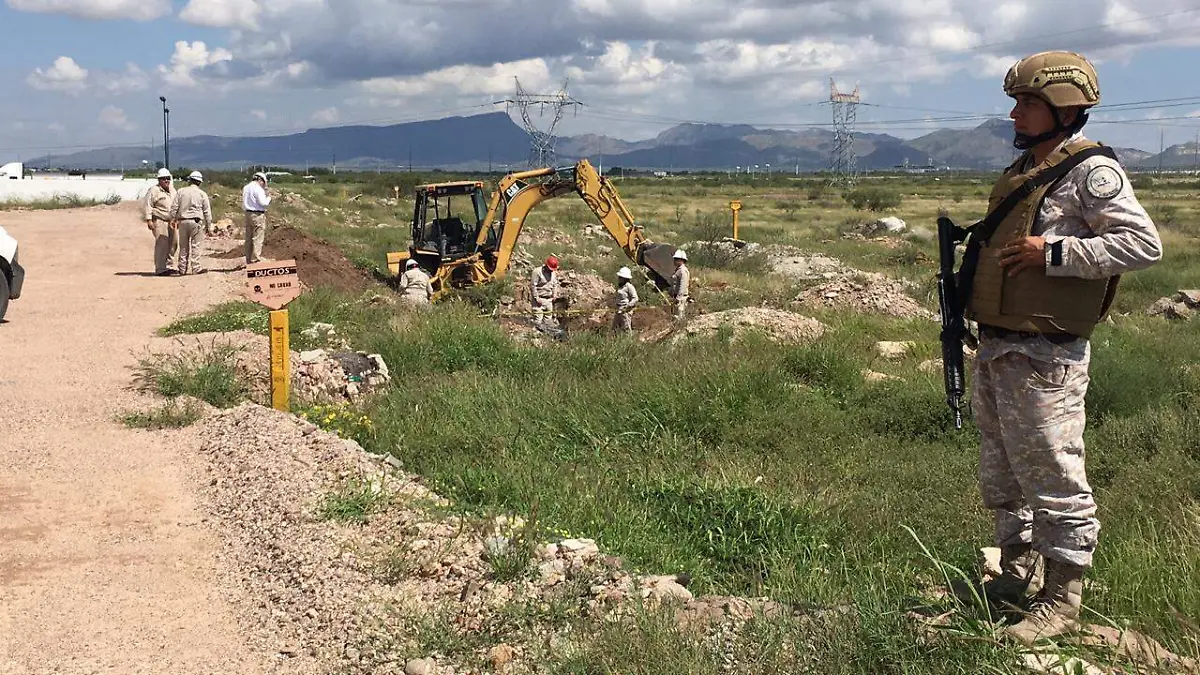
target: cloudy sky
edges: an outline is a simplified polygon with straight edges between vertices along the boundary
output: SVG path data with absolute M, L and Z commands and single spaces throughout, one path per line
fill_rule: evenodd
M 506 109 L 494 102 L 512 95 L 516 75 L 528 91 L 554 93 L 568 77 L 570 94 L 585 105 L 568 114 L 560 129 L 565 134 L 593 132 L 629 139 L 647 138 L 680 121 L 739 122 L 790 129 L 829 123 L 829 77 L 846 89 L 861 86 L 859 128 L 912 138 L 936 127 L 977 125 L 982 115 L 1006 116 L 1010 103 L 999 88 L 1005 70 L 1020 56 L 1045 49 L 1071 48 L 1092 57 L 1100 71 L 1103 103 L 1117 106 L 1095 114 L 1088 134 L 1102 141 L 1157 151 L 1161 131 L 1168 145 L 1193 140 L 1200 128 L 1200 0 L 725 0 L 0 0 L 0 110 L 0 159 L 111 144 L 162 142 L 161 94 L 169 99 L 172 136 L 274 134 L 347 123 L 382 124 Z

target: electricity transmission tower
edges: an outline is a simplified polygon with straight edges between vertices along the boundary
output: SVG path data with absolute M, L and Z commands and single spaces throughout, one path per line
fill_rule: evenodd
M 568 107 L 580 106 L 584 104 L 568 95 L 567 88 L 569 80 L 565 80 L 561 89 L 553 94 L 533 94 L 524 90 L 518 78 L 514 77 L 516 88 L 514 97 L 500 101 L 506 104 L 506 112 L 515 107 L 519 110 L 523 126 L 531 141 L 531 150 L 528 161 L 530 167 L 554 167 L 556 159 L 554 148 L 556 128 Z M 538 107 L 539 117 L 545 116 L 546 108 L 551 108 L 552 118 L 547 128 L 543 132 L 535 123 L 531 114 L 531 108 Z
M 852 93 L 843 93 L 839 91 L 833 78 L 830 77 L 830 102 L 832 109 L 835 138 L 831 158 L 830 168 L 832 175 L 830 184 L 844 183 L 853 184 L 857 174 L 856 158 L 853 146 L 853 136 L 858 104 L 861 103 L 859 88 L 857 84 Z

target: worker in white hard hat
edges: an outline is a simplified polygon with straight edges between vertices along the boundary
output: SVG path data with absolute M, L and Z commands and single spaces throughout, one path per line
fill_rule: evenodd
M 212 230 L 212 216 L 210 199 L 200 186 L 203 182 L 203 175 L 198 171 L 192 171 L 187 178 L 188 185 L 178 191 L 175 196 L 171 210 L 171 220 L 178 233 L 179 249 L 179 273 L 183 275 L 203 273 L 207 271 L 199 265 L 200 250 L 205 233 Z
M 154 253 L 155 275 L 160 276 L 168 276 L 177 274 L 178 254 L 178 243 L 176 230 L 171 223 L 171 209 L 175 194 L 173 187 L 173 177 L 169 169 L 163 168 L 157 172 L 157 183 L 148 189 L 142 200 L 143 218 L 149 231 L 153 234 L 155 239 Z
M 261 172 L 256 172 L 250 182 L 243 188 L 244 230 L 244 251 L 247 265 L 261 262 L 263 244 L 265 239 L 267 224 L 266 213 L 271 200 L 266 190 L 267 176 Z
M 627 333 L 632 333 L 632 318 L 633 312 L 639 301 L 639 297 L 635 286 L 632 282 L 632 273 L 629 267 L 621 267 L 617 273 L 617 278 L 615 299 L 616 311 L 613 322 L 612 330 Z
M 673 259 L 675 271 L 670 280 L 670 290 L 672 299 L 674 303 L 674 319 L 681 322 L 685 319 L 686 306 L 689 296 L 690 273 L 686 265 L 687 255 L 685 251 L 681 249 L 673 253 Z
M 404 301 L 416 305 L 426 305 L 430 304 L 433 293 L 430 277 L 419 265 L 415 259 L 408 259 L 405 265 L 405 271 L 398 280 L 398 288 Z

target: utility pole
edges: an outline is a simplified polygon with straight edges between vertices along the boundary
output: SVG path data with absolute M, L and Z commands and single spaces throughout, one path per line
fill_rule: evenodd
M 553 94 L 531 94 L 523 89 L 518 78 L 514 77 L 516 88 L 514 97 L 494 103 L 506 103 L 506 112 L 515 106 L 520 113 L 524 129 L 530 137 L 532 146 L 529 158 L 529 166 L 535 168 L 555 166 L 556 160 L 554 148 L 555 139 L 554 132 L 567 107 L 583 106 L 581 102 L 568 95 L 567 91 L 569 80 L 565 80 L 561 89 Z M 537 105 L 542 113 L 548 105 L 553 110 L 553 118 L 545 131 L 540 131 L 531 118 L 530 109 Z
M 164 168 L 170 170 L 169 153 L 169 109 L 166 104 L 166 99 L 163 95 L 159 97 L 161 103 L 164 117 Z
M 1164 134 L 1162 129 L 1160 129 L 1160 150 L 1158 158 L 1158 165 L 1157 174 L 1161 174 L 1163 166 L 1164 140 Z
M 832 107 L 835 138 L 830 167 L 832 175 L 830 185 L 843 182 L 849 185 L 854 183 L 857 172 L 856 160 L 853 144 L 854 125 L 856 121 L 857 107 L 861 100 L 859 88 L 857 84 L 852 93 L 843 93 L 839 91 L 833 78 L 830 77 L 830 96 L 829 101 Z

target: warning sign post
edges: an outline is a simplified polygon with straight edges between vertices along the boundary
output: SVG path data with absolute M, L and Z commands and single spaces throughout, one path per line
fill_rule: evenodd
M 285 411 L 289 410 L 290 385 L 289 316 L 285 306 L 300 295 L 300 284 L 295 260 L 256 263 L 246 267 L 245 297 L 271 309 L 269 327 L 271 374 L 271 401 L 274 409 Z

